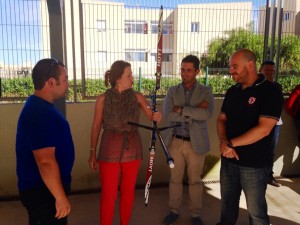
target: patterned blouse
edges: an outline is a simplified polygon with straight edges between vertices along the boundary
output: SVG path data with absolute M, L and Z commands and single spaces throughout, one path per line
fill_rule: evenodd
M 135 93 L 132 89 L 128 89 L 120 93 L 116 89 L 111 88 L 106 91 L 105 96 L 104 106 L 103 113 L 103 128 L 104 130 L 102 134 L 100 148 L 98 156 L 98 160 L 108 162 L 126 162 L 135 160 L 142 159 L 142 148 L 141 139 L 140 135 L 138 131 L 138 127 L 133 125 L 127 124 L 128 121 L 138 123 L 140 116 L 140 110 L 137 98 L 136 99 Z

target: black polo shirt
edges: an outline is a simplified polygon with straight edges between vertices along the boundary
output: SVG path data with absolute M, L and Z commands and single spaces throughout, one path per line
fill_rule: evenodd
M 228 89 L 221 110 L 221 112 L 226 114 L 227 119 L 226 126 L 227 138 L 230 139 L 240 136 L 252 128 L 258 125 L 259 117 L 265 117 L 279 119 L 281 114 L 284 100 L 281 91 L 271 82 L 267 80 L 260 74 L 257 80 L 251 87 L 249 87 L 243 90 L 240 84 L 237 84 Z M 226 159 L 243 166 L 259 168 L 261 167 L 272 166 L 273 160 L 271 143 L 274 128 L 271 133 L 267 136 L 252 144 L 234 148 L 239 156 L 240 160 L 232 159 Z

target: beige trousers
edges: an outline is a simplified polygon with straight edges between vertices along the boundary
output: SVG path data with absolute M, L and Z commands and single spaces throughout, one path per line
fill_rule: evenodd
M 191 142 L 173 138 L 169 151 L 174 160 L 175 167 L 171 169 L 171 176 L 169 186 L 169 205 L 171 211 L 179 214 L 180 207 L 182 202 L 183 194 L 183 185 L 182 183 L 185 171 L 185 168 L 187 168 L 188 181 L 189 189 L 189 209 L 192 217 L 200 216 L 200 210 L 202 207 L 202 199 L 203 185 L 201 177 L 205 158 L 205 154 L 196 153 L 192 148 Z

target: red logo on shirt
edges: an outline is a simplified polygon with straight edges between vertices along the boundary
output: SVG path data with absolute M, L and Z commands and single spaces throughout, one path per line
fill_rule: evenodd
M 256 99 L 255 97 L 250 97 L 248 101 L 248 102 L 250 105 L 255 103 Z

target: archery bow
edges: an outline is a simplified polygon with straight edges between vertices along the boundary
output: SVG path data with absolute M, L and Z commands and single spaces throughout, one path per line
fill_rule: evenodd
M 145 194 L 145 206 L 147 206 L 148 202 L 149 195 L 149 191 L 151 183 L 154 163 L 155 152 L 156 132 L 157 134 L 162 145 L 162 146 L 167 158 L 167 162 L 172 169 L 174 166 L 174 162 L 167 149 L 160 134 L 160 129 L 157 128 L 157 122 L 153 121 L 153 125 L 151 143 L 149 150 L 149 159 L 147 173 L 146 177 Z M 162 64 L 162 48 L 163 20 L 163 7 L 161 6 L 159 15 L 158 30 L 158 38 L 157 51 L 157 55 L 156 60 L 157 58 L 156 71 L 155 75 L 156 77 L 156 82 L 155 89 L 152 95 L 151 94 L 152 107 L 152 111 L 156 113 L 156 93 L 160 88 L 160 80 L 162 73 L 161 74 Z
M 136 126 L 142 127 L 148 129 L 152 131 L 151 138 L 152 136 L 149 151 L 149 158 L 147 172 L 146 176 L 145 195 L 145 207 L 148 204 L 149 192 L 151 184 L 154 161 L 155 153 L 156 133 L 159 138 L 161 144 L 167 159 L 167 162 L 170 168 L 174 168 L 174 161 L 169 152 L 166 146 L 160 133 L 160 131 L 164 130 L 169 128 L 179 126 L 177 125 L 160 128 L 157 127 L 157 122 L 153 121 L 153 126 L 151 127 L 128 121 L 127 123 Z M 156 113 L 156 93 L 160 88 L 160 83 L 162 63 L 162 31 L 163 27 L 162 25 L 163 7 L 161 6 L 159 19 L 158 26 L 158 36 L 157 53 L 157 57 L 156 74 L 155 72 L 156 79 L 156 83 L 154 92 L 151 95 L 151 99 L 152 105 L 151 103 L 152 111 Z

